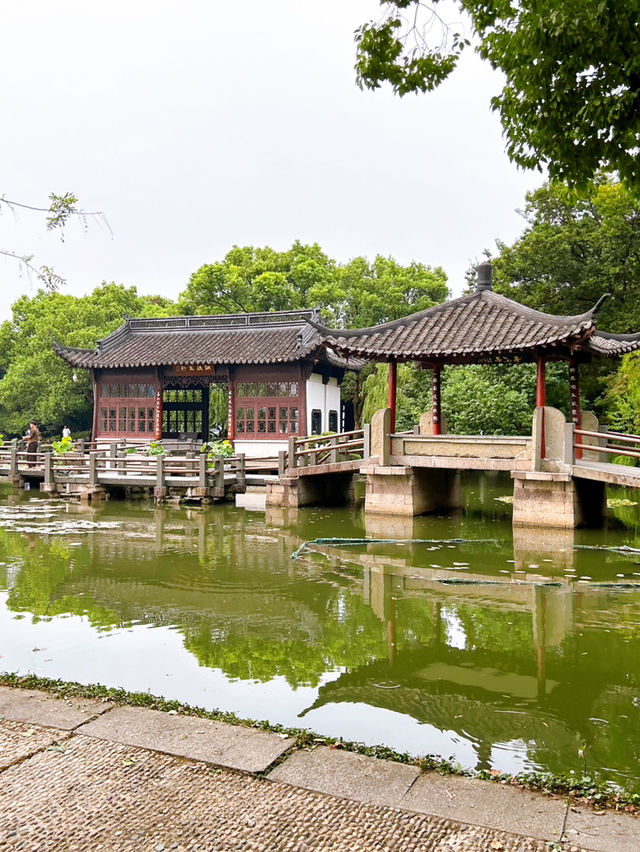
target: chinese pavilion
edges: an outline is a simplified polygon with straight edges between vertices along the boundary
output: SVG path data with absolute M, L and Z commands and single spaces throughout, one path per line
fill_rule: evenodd
M 397 363 L 412 361 L 432 371 L 433 433 L 440 434 L 442 421 L 440 393 L 442 367 L 453 364 L 537 363 L 537 406 L 546 406 L 546 363 L 550 361 L 568 362 L 572 420 L 579 427 L 581 420 L 579 384 L 579 365 L 600 357 L 618 357 L 640 348 L 640 333 L 616 334 L 600 331 L 597 327 L 598 314 L 608 295 L 603 296 L 590 311 L 574 316 L 554 316 L 524 306 L 493 291 L 491 263 L 479 264 L 477 286 L 470 294 L 405 317 L 373 327 L 351 330 L 333 330 L 319 325 L 315 326 L 326 345 L 343 356 L 389 363 L 389 406 L 391 410 L 391 432 L 395 431 Z
M 126 320 L 120 328 L 99 342 L 95 351 L 55 345 L 56 352 L 72 367 L 91 370 L 94 390 L 93 434 L 95 439 L 152 439 L 190 437 L 209 439 L 209 397 L 212 386 L 224 386 L 228 392 L 228 436 L 237 451 L 253 455 L 273 455 L 286 447 L 289 436 L 335 431 L 346 426 L 341 411 L 340 387 L 346 368 L 358 369 L 359 361 L 349 363 L 332 353 L 315 327 L 320 317 L 316 310 Z

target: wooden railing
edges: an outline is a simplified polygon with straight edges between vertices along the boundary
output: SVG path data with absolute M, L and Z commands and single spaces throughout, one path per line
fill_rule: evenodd
M 367 459 L 370 454 L 370 427 L 367 423 L 363 429 L 329 435 L 319 435 L 297 438 L 293 437 L 289 439 L 289 450 L 279 452 L 279 472 L 282 474 L 289 470 L 314 466 L 336 464 L 341 462 Z
M 244 453 L 227 458 L 218 457 L 210 461 L 205 453 L 189 456 L 176 456 L 168 454 L 148 455 L 140 453 L 126 453 L 122 446 L 115 443 L 106 450 L 93 450 L 85 453 L 73 452 L 56 455 L 49 450 L 32 453 L 19 450 L 15 447 L 0 448 L 0 475 L 18 478 L 31 476 L 43 479 L 46 486 L 58 481 L 83 480 L 92 485 L 97 485 L 102 481 L 123 480 L 133 484 L 137 481 L 145 485 L 153 484 L 157 487 L 163 487 L 169 482 L 173 484 L 196 484 L 200 487 L 214 486 L 223 489 L 228 478 L 235 479 L 238 486 L 244 487 L 246 480 L 246 465 Z
M 640 436 L 608 431 L 592 431 L 575 428 L 573 445 L 576 459 L 582 458 L 585 451 L 593 452 L 605 455 L 622 456 L 636 459 L 640 459 Z M 615 441 L 620 443 L 611 443 Z

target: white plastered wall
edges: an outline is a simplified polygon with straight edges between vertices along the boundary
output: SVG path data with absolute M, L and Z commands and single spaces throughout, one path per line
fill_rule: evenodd
M 250 440 L 236 440 L 233 441 L 235 453 L 243 453 L 248 457 L 276 457 L 281 450 L 287 450 L 288 446 L 288 440 L 262 440 L 258 439 Z
M 333 410 L 337 412 L 337 429 L 340 429 L 340 388 L 336 377 L 331 377 L 325 385 L 320 374 L 312 373 L 306 383 L 307 403 L 307 431 L 311 434 L 312 414 L 313 410 L 319 410 L 322 416 L 321 433 L 329 430 L 329 411 Z

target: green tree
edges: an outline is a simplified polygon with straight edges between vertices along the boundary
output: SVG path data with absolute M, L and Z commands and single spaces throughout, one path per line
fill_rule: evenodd
M 579 194 L 558 183 L 548 183 L 528 195 L 523 213 L 526 224 L 525 232 L 510 246 L 498 241 L 499 256 L 494 259 L 494 288 L 505 295 L 543 311 L 564 315 L 583 313 L 594 305 L 606 291 L 614 297 L 604 305 L 599 316 L 599 325 L 606 330 L 624 333 L 640 329 L 640 304 L 637 298 L 640 281 L 640 205 L 621 183 L 601 177 Z
M 65 345 L 92 348 L 102 338 L 121 325 L 126 316 L 168 315 L 175 312 L 175 305 L 165 298 L 139 296 L 135 287 L 128 288 L 121 285 L 104 283 L 87 296 L 77 297 L 57 292 L 38 291 L 34 297 L 22 296 L 13 305 L 13 318 L 0 325 L 0 431 L 6 434 L 21 434 L 32 417 L 49 432 L 58 432 L 65 421 L 73 430 L 90 429 L 93 397 L 89 374 L 79 370 L 74 383 L 73 373 L 53 350 L 53 339 Z
M 523 213 L 526 224 L 523 234 L 510 246 L 498 241 L 499 254 L 494 260 L 494 288 L 505 295 L 539 310 L 560 315 L 578 314 L 590 309 L 606 291 L 613 296 L 601 308 L 597 322 L 601 329 L 621 333 L 638 331 L 640 324 L 640 205 L 622 183 L 600 176 L 580 194 L 556 182 L 547 183 L 528 195 Z M 581 368 L 581 384 L 586 406 L 599 412 L 612 411 L 614 397 L 624 391 L 627 404 L 631 403 L 629 379 L 625 376 L 619 383 L 616 378 L 617 363 L 606 360 Z M 623 414 L 616 409 L 616 423 Z
M 622 363 L 618 371 L 610 378 L 604 402 L 605 406 L 607 424 L 610 428 L 629 433 L 640 434 L 640 353 L 633 352 L 623 358 Z
M 636 193 L 640 190 L 640 160 L 636 154 L 640 143 L 640 39 L 638 33 L 640 0 L 540 0 L 536 3 L 513 3 L 502 0 L 457 0 L 456 7 L 469 17 L 479 55 L 504 75 L 503 91 L 492 99 L 492 108 L 500 113 L 510 158 L 524 168 L 547 166 L 551 177 L 583 186 L 602 168 L 618 172 Z M 461 53 L 470 43 L 461 30 L 448 25 L 438 13 L 438 0 L 426 4 L 420 0 L 379 0 L 385 12 L 380 19 L 363 25 L 357 32 L 356 78 L 361 86 L 373 89 L 388 81 L 398 95 L 435 89 L 454 71 Z
M 317 244 L 305 245 L 296 241 L 288 251 L 278 252 L 268 247 L 260 248 L 235 246 L 222 261 L 201 266 L 191 277 L 188 286 L 179 299 L 179 309 L 188 314 L 267 311 L 321 307 L 324 322 L 339 327 L 363 327 L 387 321 L 431 306 L 444 300 L 447 295 L 446 276 L 441 267 L 432 268 L 416 262 L 403 266 L 390 258 L 378 256 L 371 262 L 360 256 L 344 264 L 339 264 L 327 256 Z
M 447 418 L 448 432 L 455 434 L 497 434 L 507 435 L 530 434 L 536 397 L 536 372 L 533 364 L 489 365 L 450 366 L 445 368 L 442 375 L 442 409 Z M 398 386 L 401 390 L 397 397 L 396 425 L 398 430 L 406 430 L 418 423 L 422 413 L 431 410 L 431 371 L 419 369 L 413 364 L 401 364 L 398 369 Z M 365 400 L 363 414 L 365 421 L 370 421 L 374 412 L 388 404 L 388 366 L 380 363 L 364 383 Z M 547 369 L 547 404 L 560 408 L 568 416 L 568 378 L 566 364 L 548 364 Z
M 533 364 L 514 365 L 474 365 L 449 367 L 445 369 L 443 378 L 442 401 L 443 410 L 447 417 L 449 432 L 460 434 L 531 435 L 532 417 L 536 401 L 536 370 Z M 547 364 L 547 401 L 549 405 L 559 408 L 568 416 L 568 378 L 566 364 Z
M 398 365 L 397 385 L 400 391 L 397 395 L 396 408 L 396 428 L 400 431 L 406 430 L 418 423 L 422 413 L 431 409 L 431 387 L 432 375 L 430 370 L 419 370 L 413 363 Z M 369 422 L 376 411 L 388 405 L 388 364 L 377 364 L 374 370 L 364 379 L 363 390 L 364 395 L 363 418 L 365 422 Z

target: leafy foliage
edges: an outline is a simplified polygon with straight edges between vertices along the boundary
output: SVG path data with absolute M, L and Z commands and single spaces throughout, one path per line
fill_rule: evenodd
M 533 364 L 526 365 L 492 366 L 473 365 L 446 368 L 443 375 L 442 408 L 448 419 L 449 432 L 460 434 L 519 435 L 531 433 L 532 417 L 536 399 L 536 370 Z M 568 378 L 566 364 L 547 364 L 547 404 L 562 409 L 568 416 Z
M 139 296 L 135 288 L 104 283 L 87 296 L 79 297 L 41 290 L 33 297 L 22 296 L 13 304 L 13 318 L 0 325 L 0 422 L 5 433 L 20 435 L 29 419 L 34 419 L 48 431 L 59 432 L 61 422 L 67 422 L 76 431 L 90 428 L 93 397 L 90 377 L 86 371 L 77 371 L 77 382 L 73 381 L 73 372 L 54 351 L 53 339 L 65 345 L 93 348 L 97 341 L 119 327 L 127 316 L 148 316 L 172 314 L 176 307 L 165 298 Z
M 56 456 L 62 455 L 66 453 L 72 452 L 74 448 L 74 440 L 70 437 L 64 437 L 59 440 L 52 442 L 52 447 L 53 451 Z
M 321 305 L 324 321 L 331 325 L 347 327 L 363 327 L 387 321 L 432 306 L 447 297 L 446 275 L 440 267 L 432 268 L 418 262 L 403 266 L 392 259 L 377 256 L 372 263 L 360 256 L 343 265 L 329 258 L 317 244 L 307 245 L 295 242 L 289 251 L 277 252 L 270 248 L 234 247 L 221 262 L 203 265 L 191 276 L 188 287 L 180 296 L 179 307 L 182 312 L 209 314 L 257 311 L 297 310 Z
M 613 296 L 603 306 L 598 316 L 598 328 L 621 333 L 636 331 L 640 325 L 640 205 L 620 182 L 601 176 L 580 193 L 550 181 L 528 196 L 523 214 L 527 225 L 524 232 L 510 247 L 498 241 L 499 256 L 494 259 L 494 289 L 511 298 L 545 312 L 564 315 L 581 313 L 592 308 L 607 291 Z M 640 402 L 634 401 L 633 358 L 620 378 L 616 378 L 617 363 L 607 361 L 581 368 L 581 387 L 587 407 L 596 409 L 600 414 L 605 410 L 610 423 L 629 428 L 635 417 L 633 410 L 640 409 Z
M 611 380 L 605 400 L 607 415 L 607 425 L 611 428 L 628 433 L 640 434 L 640 353 L 634 352 L 624 357 L 620 368 Z M 624 463 L 630 465 L 635 463 L 628 457 Z M 624 457 L 615 457 L 617 461 Z
M 640 305 L 636 297 L 640 283 L 640 205 L 621 183 L 600 177 L 580 194 L 557 183 L 547 183 L 536 191 L 528 194 L 523 214 L 526 224 L 525 233 L 511 246 L 498 242 L 500 254 L 494 261 L 494 288 L 508 296 L 543 311 L 565 315 L 581 313 L 590 309 L 606 291 L 614 297 L 605 303 L 599 315 L 599 327 L 624 334 L 640 328 Z
M 534 364 L 515 365 L 475 365 L 446 367 L 442 374 L 442 409 L 447 418 L 448 432 L 455 434 L 481 434 L 508 435 L 530 434 L 536 395 L 536 374 Z M 417 424 L 422 413 L 431 409 L 431 371 L 418 369 L 413 364 L 403 364 L 398 366 L 398 388 L 396 422 L 398 430 L 406 430 Z M 365 398 L 364 419 L 369 422 L 374 412 L 388 404 L 388 367 L 380 363 L 364 383 Z M 561 409 L 568 415 L 568 378 L 566 364 L 547 364 L 547 394 L 548 404 Z
M 226 458 L 230 458 L 234 453 L 233 445 L 228 440 L 208 442 L 201 447 L 201 452 L 207 452 L 207 459 L 211 461 L 219 457 Z
M 149 456 L 154 456 L 165 455 L 166 451 L 160 441 L 154 440 L 147 445 L 144 450 L 145 454 Z
M 630 187 L 640 192 L 640 126 L 637 118 L 640 101 L 640 41 L 637 30 L 640 0 L 542 0 L 536 3 L 512 3 L 501 0 L 456 0 L 457 9 L 469 16 L 478 54 L 504 75 L 504 86 L 491 105 L 500 114 L 510 158 L 524 168 L 547 167 L 552 178 L 583 186 L 602 168 L 618 172 Z M 366 24 L 357 31 L 357 83 L 373 90 L 388 81 L 398 95 L 435 89 L 452 73 L 469 40 L 438 16 L 439 0 L 428 5 L 420 0 L 379 0 L 384 12 L 380 20 Z
M 396 426 L 398 432 L 409 429 L 418 422 L 421 414 L 431 408 L 431 372 L 417 369 L 413 364 L 399 364 L 398 368 L 397 385 L 401 392 L 397 393 Z M 377 364 L 373 372 L 365 379 L 363 389 L 365 396 L 363 419 L 369 423 L 375 411 L 388 406 L 388 364 Z
M 46 214 L 46 230 L 51 231 L 57 230 L 60 234 L 60 239 L 64 242 L 64 230 L 70 219 L 80 219 L 86 229 L 89 219 L 98 220 L 110 230 L 105 215 L 100 211 L 89 212 L 77 207 L 77 197 L 72 193 L 66 193 L 59 196 L 52 192 L 49 196 L 49 207 L 41 207 L 25 204 L 8 199 L 3 195 L 0 199 L 0 214 L 5 207 L 15 213 L 20 209 Z M 35 275 L 44 285 L 46 289 L 52 292 L 57 290 L 65 281 L 52 267 L 45 265 L 36 268 L 33 264 L 34 256 L 26 254 L 20 255 L 5 249 L 0 249 L 0 253 L 17 261 L 20 267 Z

